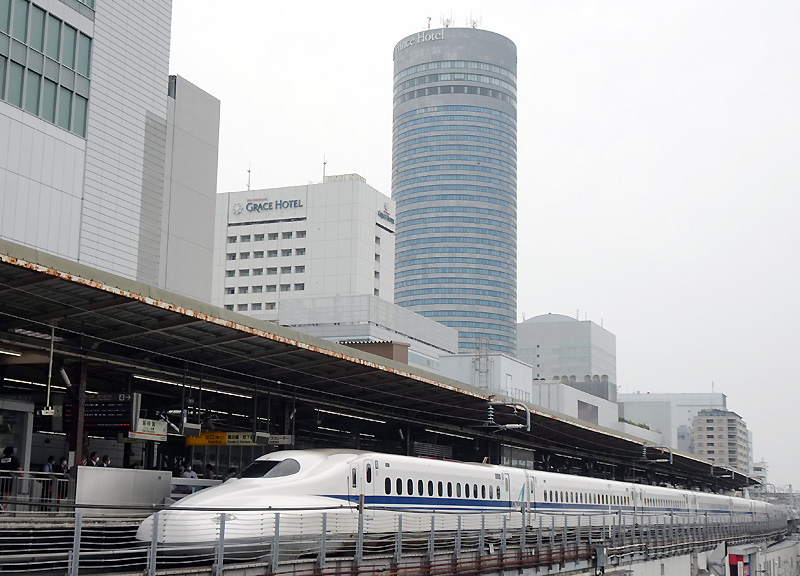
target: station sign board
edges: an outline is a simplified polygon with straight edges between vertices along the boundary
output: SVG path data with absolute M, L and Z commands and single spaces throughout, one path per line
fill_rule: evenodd
M 128 437 L 132 439 L 157 441 L 164 442 L 167 440 L 167 422 L 162 420 L 154 420 L 142 418 L 138 418 L 136 422 L 136 430 L 129 431 Z

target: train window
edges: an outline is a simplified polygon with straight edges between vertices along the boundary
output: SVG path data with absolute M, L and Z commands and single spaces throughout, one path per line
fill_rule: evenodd
M 547 502 L 548 500 L 548 494 L 546 490 L 543 493 L 543 498 L 544 502 Z
M 496 488 L 496 497 L 499 501 L 500 497 L 500 488 L 498 485 Z
M 300 471 L 300 464 L 296 459 L 289 458 L 280 461 L 272 460 L 257 460 L 244 469 L 239 477 L 242 478 L 270 478 L 288 476 L 296 473 Z
M 351 483 L 353 488 L 357 488 L 357 468 L 353 467 L 351 470 Z
M 397 477 L 396 484 L 396 490 L 398 495 L 402 495 L 403 491 L 403 484 L 402 479 L 398 478 Z
M 428 481 L 428 494 L 429 496 L 433 496 L 434 492 L 434 488 L 433 481 Z
M 386 478 L 385 481 L 385 494 L 389 495 L 390 493 L 391 495 L 391 480 L 390 478 Z
M 477 484 L 473 484 L 473 494 L 475 498 L 478 498 L 478 488 Z
M 447 495 L 448 497 L 452 497 L 453 493 L 453 489 L 452 482 L 448 482 L 447 485 Z
M 560 501 L 565 503 L 564 492 L 560 492 Z
M 368 463 L 366 466 L 366 481 L 367 483 L 371 483 L 372 477 L 372 471 L 371 464 Z
M 412 479 L 408 479 L 407 482 L 407 492 L 409 495 L 413 495 L 414 491 L 414 483 Z
M 439 480 L 437 487 L 437 492 L 439 497 L 442 497 L 443 495 L 443 483 L 440 481 Z
M 465 497 L 468 498 L 470 497 L 470 485 L 467 483 L 465 483 Z
M 422 480 L 418 480 L 417 489 L 418 494 L 419 496 L 423 496 L 424 492 L 424 484 Z
M 570 493 L 570 503 L 575 502 L 575 493 Z
M 481 498 L 485 499 L 486 497 L 486 487 L 485 485 L 481 485 Z
M 460 498 L 462 494 L 462 487 L 460 483 L 457 483 L 456 486 L 456 496 Z
M 584 494 L 582 493 L 579 494 L 580 503 L 583 503 L 584 501 Z
M 493 487 L 489 486 L 489 498 L 492 499 L 493 499 L 493 496 L 494 492 Z

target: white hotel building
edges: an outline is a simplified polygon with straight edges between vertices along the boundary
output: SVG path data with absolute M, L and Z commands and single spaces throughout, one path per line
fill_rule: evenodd
M 257 318 L 293 327 L 302 332 L 331 340 L 408 342 L 410 364 L 436 371 L 439 355 L 457 352 L 457 331 L 394 305 L 394 201 L 370 186 L 357 174 L 327 176 L 323 182 L 291 187 L 223 193 L 217 196 L 212 296 L 212 304 Z

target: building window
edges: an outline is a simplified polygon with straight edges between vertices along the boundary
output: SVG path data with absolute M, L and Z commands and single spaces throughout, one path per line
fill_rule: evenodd
M 248 234 L 249 235 L 241 235 L 240 237 L 240 241 L 243 242 L 250 242 L 251 238 L 252 237 Z
M 295 254 L 299 256 L 300 255 L 305 255 L 306 253 L 306 249 L 304 248 L 298 248 L 295 250 Z
M 263 286 L 260 285 L 256 286 L 255 285 L 252 287 L 252 291 L 254 294 L 263 292 Z
M 230 304 L 226 304 L 228 305 L 224 305 L 224 307 L 226 310 L 233 311 L 234 307 L 234 305 Z
M 253 269 L 253 276 L 262 276 L 264 271 L 263 268 L 255 268 L 257 269 Z
M 263 258 L 264 258 L 264 251 L 254 251 L 253 253 L 253 257 L 258 259 Z
M 281 256 L 291 256 L 292 254 L 292 250 L 290 249 L 282 249 L 281 252 Z
M 292 266 L 284 266 L 282 267 L 281 268 L 281 273 L 283 274 L 287 274 L 291 273 Z
M 226 270 L 225 275 L 225 276 L 229 278 L 235 276 L 235 270 Z
M 248 269 L 241 269 L 243 270 L 239 270 L 239 276 L 249 276 L 250 274 L 250 270 Z
M 254 241 L 256 242 L 263 241 L 265 236 L 264 234 L 255 234 L 253 238 Z
M 225 294 L 227 295 L 231 295 L 235 293 L 235 288 L 233 287 L 229 287 L 225 288 Z
M 278 238 L 278 233 L 276 232 L 274 233 L 268 233 L 268 240 L 277 240 Z
M 304 291 L 304 283 L 295 283 L 294 286 L 294 290 L 297 291 Z
M 381 241 L 380 237 L 379 236 L 375 236 L 375 244 L 380 245 Z
M 227 239 L 227 243 L 236 243 L 237 241 L 237 237 L 235 236 L 228 236 Z
M 374 296 L 380 296 L 380 292 L 379 289 L 375 288 L 374 291 Z
M 240 311 L 247 311 L 248 309 L 248 304 L 238 304 L 237 306 L 237 310 Z
M 260 303 L 255 303 L 251 304 L 251 310 L 254 311 L 260 311 L 262 308 L 262 304 Z
M 297 238 L 306 238 L 306 231 L 304 230 L 301 230 L 297 231 Z
M 304 273 L 306 267 L 303 265 L 299 265 L 301 266 L 295 266 L 295 273 Z
M 226 256 L 226 260 L 233 261 L 231 260 L 236 260 L 236 253 L 227 253 Z
M 374 278 L 376 279 L 380 279 L 380 272 L 378 271 L 374 271 Z
M 266 311 L 267 310 L 274 310 L 276 306 L 275 303 L 265 303 L 264 307 Z
M 250 252 L 240 252 L 239 255 L 240 259 L 249 259 L 250 257 Z
M 241 294 L 247 294 L 249 290 L 249 287 L 245 286 L 240 286 L 238 289 L 238 293 Z
M 380 262 L 380 254 L 375 254 L 375 260 L 376 262 Z
M 282 235 L 282 239 L 290 239 L 293 237 L 293 233 L 290 231 L 288 232 L 283 232 Z
M 266 288 L 266 292 L 270 293 L 271 291 L 272 293 L 276 292 L 276 285 L 267 285 Z
M 278 255 L 278 251 L 276 250 L 268 250 L 267 252 L 267 256 L 268 258 L 277 257 Z
M 269 267 L 271 268 L 267 268 L 267 275 L 276 275 L 277 273 L 277 267 Z
M 290 291 L 291 285 L 289 284 L 281 284 L 280 287 L 280 291 L 283 292 Z

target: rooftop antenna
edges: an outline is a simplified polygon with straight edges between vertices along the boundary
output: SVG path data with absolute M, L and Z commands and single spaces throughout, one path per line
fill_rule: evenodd
M 248 165 L 247 176 L 247 190 L 249 193 L 250 189 L 250 181 L 251 171 L 250 164 Z
M 469 28 L 470 27 L 474 29 L 478 28 L 481 24 L 481 19 L 480 17 L 474 18 L 470 12 L 470 16 L 467 20 L 467 24 Z
M 427 28 L 430 29 L 431 19 L 432 19 L 429 15 L 427 18 L 428 24 Z
M 323 159 L 323 182 L 325 181 L 326 173 L 326 168 L 327 160 L 326 162 L 326 157 L 324 154 Z
M 443 16 L 441 17 L 441 21 L 443 28 L 449 28 L 453 21 L 452 14 L 451 15 L 448 19 Z

